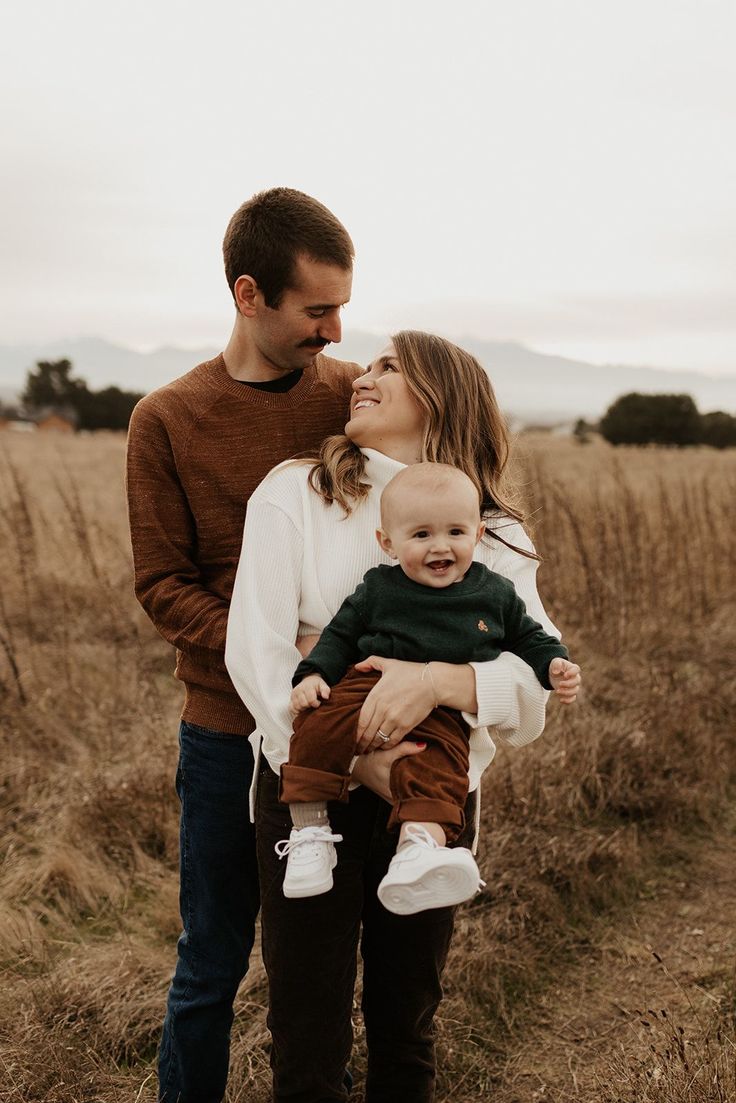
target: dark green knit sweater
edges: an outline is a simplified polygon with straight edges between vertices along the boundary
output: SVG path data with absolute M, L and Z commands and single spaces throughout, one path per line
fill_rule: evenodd
M 502 650 L 513 652 L 529 664 L 544 688 L 549 689 L 548 668 L 553 657 L 568 657 L 567 649 L 527 614 L 525 605 L 510 581 L 475 561 L 461 582 L 442 588 L 427 587 L 408 578 L 399 566 L 381 566 L 369 570 L 355 592 L 347 598 L 323 632 L 308 658 L 300 663 L 293 677 L 294 686 L 309 674 L 320 673 L 330 685 L 336 684 L 353 664 L 372 655 L 416 662 L 441 661 L 458 664 L 496 659 Z

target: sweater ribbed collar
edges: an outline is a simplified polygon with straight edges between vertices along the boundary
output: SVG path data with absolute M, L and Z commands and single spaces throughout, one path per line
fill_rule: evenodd
M 234 379 L 229 375 L 222 353 L 209 362 L 208 366 L 219 387 L 225 392 L 246 404 L 269 409 L 280 409 L 299 406 L 312 391 L 319 381 L 317 366 L 327 359 L 320 354 L 313 363 L 305 368 L 301 378 L 292 388 L 285 392 L 274 392 L 246 386 L 240 381 Z
M 365 448 L 360 449 L 366 458 L 365 475 L 366 479 L 379 493 L 395 475 L 407 466 L 407 465 L 373 449 Z

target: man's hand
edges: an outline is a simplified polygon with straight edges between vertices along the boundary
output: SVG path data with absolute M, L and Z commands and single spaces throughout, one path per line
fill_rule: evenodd
M 390 786 L 391 769 L 395 761 L 407 755 L 421 753 L 426 747 L 426 743 L 415 743 L 411 741 L 407 741 L 390 750 L 380 753 L 362 755 L 356 761 L 352 771 L 353 780 L 362 784 L 388 802 L 393 802 L 393 797 Z
M 290 715 L 295 716 L 309 708 L 318 708 L 322 700 L 327 700 L 330 695 L 330 687 L 319 674 L 312 674 L 306 676 L 292 691 L 289 706 Z
M 549 667 L 548 676 L 555 693 L 560 699 L 562 703 L 569 705 L 575 702 L 581 683 L 581 671 L 578 665 L 557 656 L 551 662 Z
M 371 750 L 389 750 L 397 746 L 405 736 L 428 716 L 436 705 L 435 691 L 430 679 L 422 680 L 423 664 L 373 656 L 355 665 L 355 669 L 365 672 L 372 670 L 381 671 L 381 678 L 367 695 L 358 718 L 357 730 L 356 753 L 363 754 Z

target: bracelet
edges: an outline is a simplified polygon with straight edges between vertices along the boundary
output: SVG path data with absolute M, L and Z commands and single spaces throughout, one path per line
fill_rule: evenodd
M 420 680 L 424 682 L 425 675 L 429 675 L 429 680 L 434 694 L 435 700 L 434 708 L 438 708 L 439 704 L 438 696 L 432 673 L 430 667 L 430 663 L 428 662 L 424 664 L 421 675 Z

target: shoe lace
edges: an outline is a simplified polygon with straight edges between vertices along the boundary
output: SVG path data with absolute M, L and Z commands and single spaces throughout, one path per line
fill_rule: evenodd
M 425 847 L 439 849 L 439 845 L 432 835 L 424 827 L 419 824 L 413 823 L 408 823 L 406 829 L 406 838 Z M 486 882 L 480 877 L 479 882 L 476 892 L 480 892 L 482 888 L 486 888 Z
M 298 830 L 288 839 L 277 842 L 274 848 L 279 859 L 283 859 L 292 851 L 303 845 L 328 842 L 333 843 L 343 841 L 343 836 L 339 834 L 334 834 L 329 827 L 321 826 L 310 826 Z

